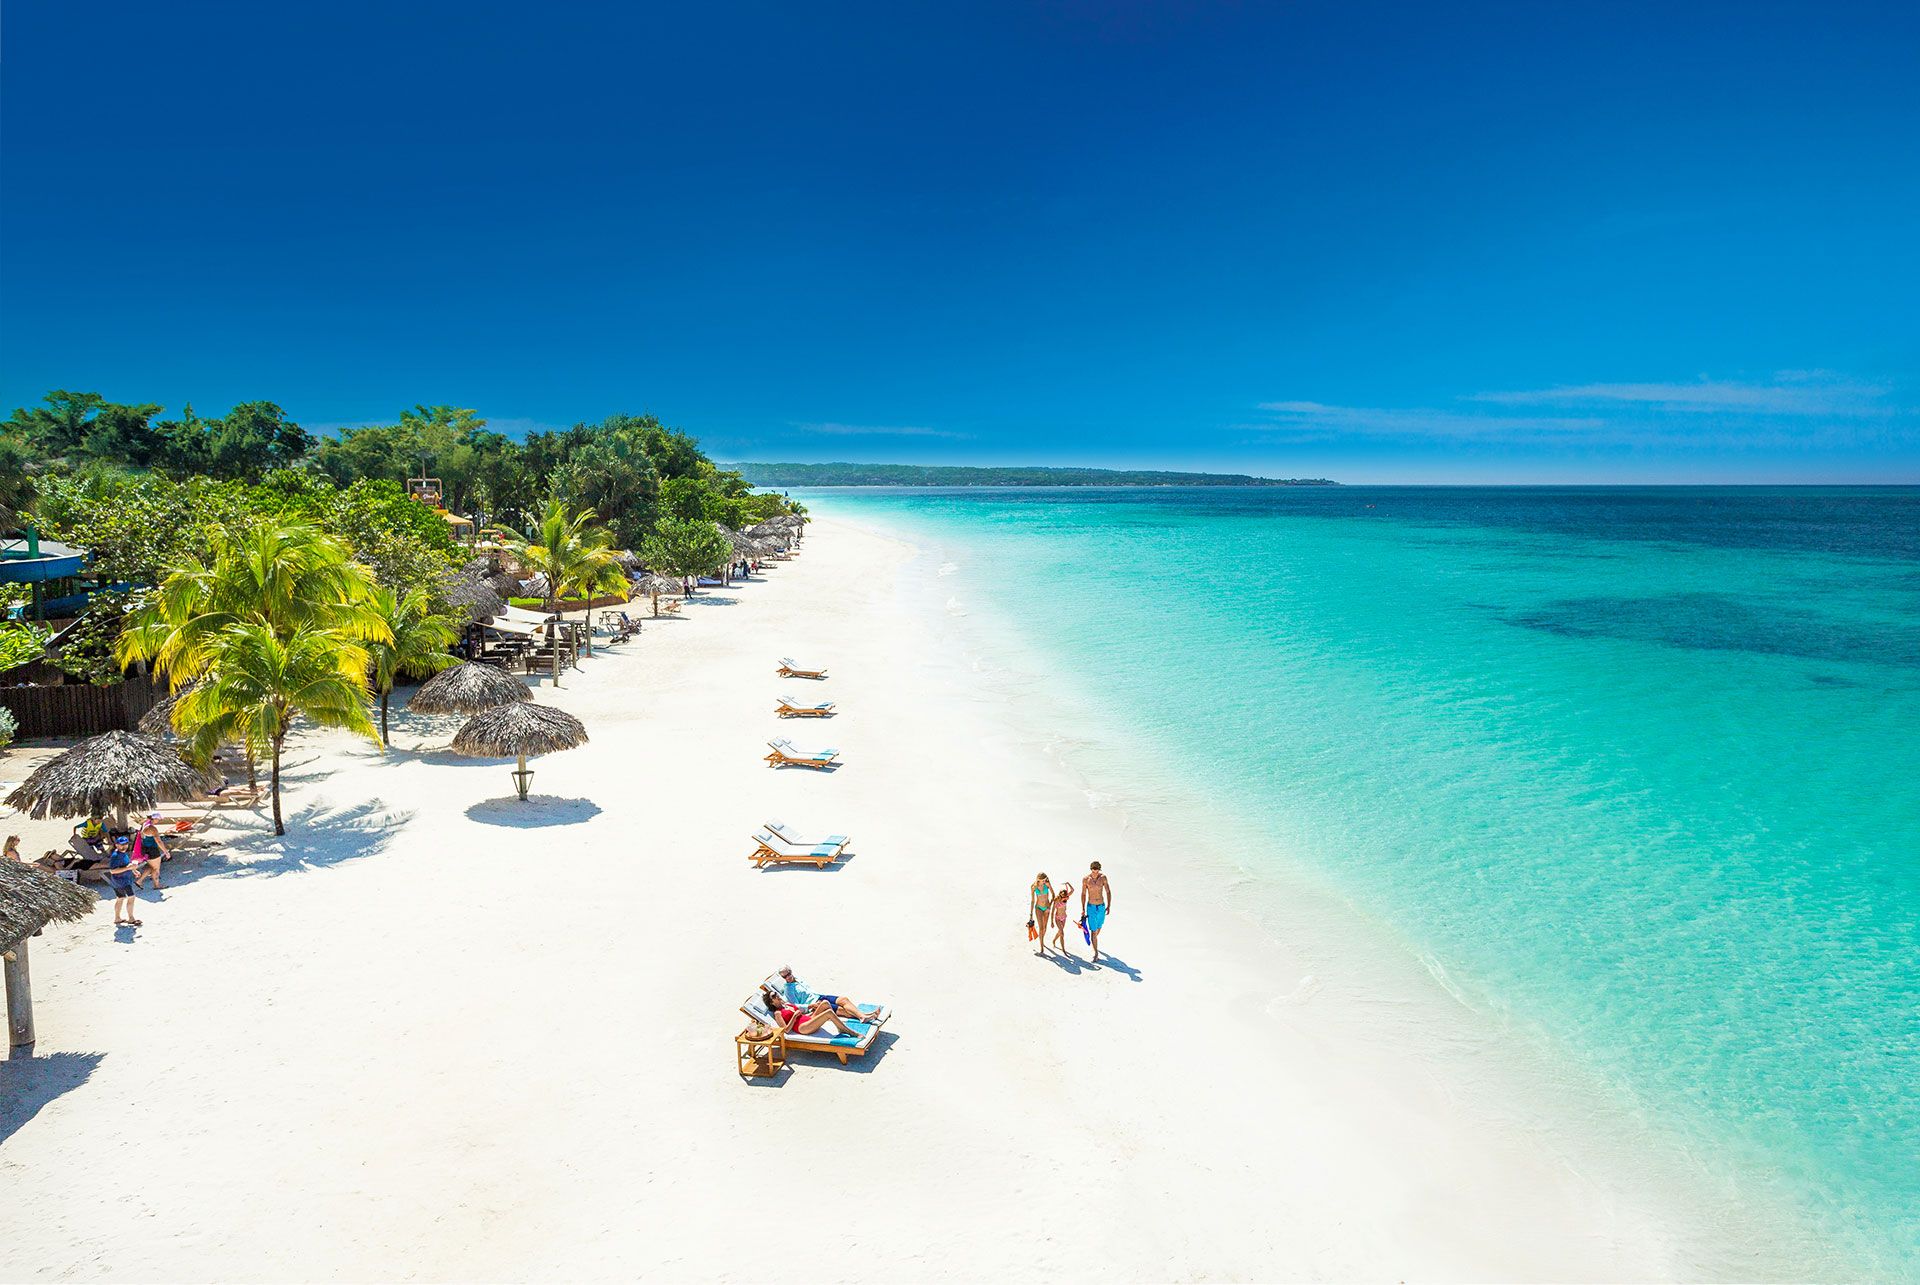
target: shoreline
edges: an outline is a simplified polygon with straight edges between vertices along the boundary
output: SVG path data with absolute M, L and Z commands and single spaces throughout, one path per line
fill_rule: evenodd
M 1318 1277 L 1634 1279 L 1768 1274 L 1735 1225 L 1721 1247 L 1646 1190 L 1577 1170 L 1521 1123 L 1482 1120 L 1402 1048 L 1358 1042 L 1325 1014 L 1345 988 L 1337 976 L 1274 1013 L 1274 978 L 1302 975 L 1254 920 L 1177 884 L 1148 854 L 1179 851 L 1154 819 L 1091 806 L 1069 753 L 1054 753 L 951 637 L 950 621 L 910 608 L 913 547 L 829 516 L 795 559 L 733 593 L 700 594 L 684 613 L 535 694 L 587 721 L 589 746 L 536 761 L 535 804 L 505 802 L 505 767 L 442 754 L 453 724 L 400 714 L 387 758 L 324 735 L 300 739 L 283 843 L 245 816 L 227 819 L 230 854 L 182 871 L 133 943 L 116 943 L 98 922 L 52 931 L 34 957 L 41 1000 L 42 1065 L 0 1076 L 0 1171 L 20 1195 L 0 1216 L 4 1275 L 96 1279 L 758 1278 L 768 1270 L 748 1215 L 793 1197 L 851 1225 L 818 1273 L 839 1278 L 1256 1279 Z M 728 1062 L 740 998 L 783 962 L 814 983 L 894 1007 L 883 1047 L 848 1069 L 800 1057 L 778 1084 L 742 1084 Z M 1067 968 L 1035 959 L 1016 918 L 1033 869 L 1079 878 L 1087 851 L 1115 852 L 1114 969 Z M 746 834 L 764 819 L 854 835 L 853 859 L 827 872 L 750 869 Z M 818 691 L 845 711 L 822 727 L 779 723 L 769 713 L 783 653 L 830 667 Z M 757 760 L 763 740 L 841 746 L 847 766 L 830 775 L 771 771 Z M 127 1192 L 117 1220 L 69 1199 L 74 1190 Z

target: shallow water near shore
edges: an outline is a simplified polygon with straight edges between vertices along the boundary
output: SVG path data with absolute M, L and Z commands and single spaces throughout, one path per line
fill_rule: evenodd
M 1911 488 L 1451 489 L 1340 488 L 1321 490 L 824 491 L 798 494 L 819 513 L 892 526 L 938 553 L 938 584 L 956 612 L 988 604 L 1078 693 L 1130 732 L 1143 781 L 1162 771 L 1213 802 L 1247 836 L 1227 858 L 1252 876 L 1304 873 L 1383 923 L 1456 998 L 1568 1066 L 1677 1147 L 1722 1190 L 1782 1190 L 1845 1260 L 1886 1278 L 1920 1274 L 1920 850 L 1920 491 Z

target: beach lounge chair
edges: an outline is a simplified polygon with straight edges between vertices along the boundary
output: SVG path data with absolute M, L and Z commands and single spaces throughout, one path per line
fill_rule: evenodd
M 820 680 L 827 676 L 826 668 L 812 669 L 804 667 L 791 658 L 782 658 L 782 662 L 777 672 L 780 676 Z
M 801 717 L 811 717 L 818 718 L 835 716 L 835 702 L 825 701 L 808 703 L 796 702 L 780 697 L 776 707 L 777 715 L 784 718 Z
M 780 739 L 768 742 L 771 751 L 765 758 L 771 767 L 797 766 L 820 770 L 827 770 L 838 766 L 836 761 L 839 751 L 833 748 L 816 751 L 797 751 L 788 740 Z
M 662 599 L 658 602 L 658 610 L 661 615 L 674 615 L 680 612 L 683 600 L 677 599 Z
M 844 850 L 850 841 L 847 835 L 834 834 L 816 842 L 803 840 L 794 835 L 784 822 L 768 821 L 763 823 L 762 828 L 788 847 L 797 849 L 825 845 L 830 845 L 840 850 Z
M 768 864 L 811 864 L 818 868 L 824 868 L 839 860 L 843 852 L 844 844 L 819 844 L 803 847 L 785 845 L 777 837 L 765 832 L 756 832 L 753 836 L 756 848 L 749 858 L 756 867 L 764 869 Z
M 809 1035 L 790 1033 L 785 1036 L 785 1044 L 788 1051 L 804 1050 L 829 1054 L 838 1058 L 842 1065 L 846 1065 L 850 1057 L 865 1055 L 872 1046 L 881 1028 L 892 1015 L 886 1006 L 862 1005 L 861 1009 L 867 1020 L 848 1019 L 847 1024 L 855 1034 L 847 1036 L 837 1035 L 827 1028 Z M 756 991 L 741 1007 L 740 1011 L 751 1020 L 764 1026 L 775 1027 L 777 1023 L 766 1009 L 760 994 Z M 778 985 L 778 978 L 769 978 L 770 983 Z

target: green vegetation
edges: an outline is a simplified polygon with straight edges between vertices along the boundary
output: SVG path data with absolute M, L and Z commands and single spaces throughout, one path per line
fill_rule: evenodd
M 259 516 L 319 522 L 342 537 L 394 588 L 419 584 L 420 548 L 445 545 L 444 521 L 421 506 L 403 510 L 403 479 L 423 475 L 439 478 L 444 506 L 483 525 L 525 531 L 555 501 L 596 512 L 617 547 L 636 548 L 663 516 L 707 519 L 740 529 L 791 509 L 779 496 L 756 492 L 740 474 L 716 467 L 691 436 L 648 415 L 620 414 L 516 440 L 488 429 L 476 411 L 448 406 L 416 406 L 391 423 L 348 428 L 326 437 L 308 432 L 271 401 L 244 402 L 219 418 L 202 418 L 189 406 L 169 420 L 158 405 L 111 403 L 98 393 L 57 390 L 0 423 L 0 527 L 23 515 L 113 559 L 107 575 L 137 581 L 176 561 L 208 527 Z M 398 543 L 387 547 L 388 523 Z
M 705 519 L 670 519 L 661 522 L 654 533 L 643 544 L 639 554 L 649 567 L 676 577 L 689 577 L 701 575 L 720 567 L 732 557 L 732 544 L 713 522 Z
M 741 463 L 734 466 L 738 474 L 757 487 L 852 486 L 969 487 L 992 486 L 1224 486 L 1257 487 L 1338 485 L 1326 479 L 1273 479 L 1245 475 L 1083 468 L 931 466 L 886 464 L 824 463 Z
M 544 577 L 546 584 L 545 609 L 552 613 L 561 599 L 573 594 L 589 601 L 598 590 L 625 589 L 626 583 L 607 532 L 594 524 L 596 513 L 590 508 L 571 513 L 563 502 L 553 501 L 543 515 L 532 540 L 514 540 L 511 545 L 515 558 L 523 567 Z M 553 675 L 556 687 L 560 682 L 557 663 Z M 586 619 L 591 636 L 591 606 Z
M 0 673 L 32 662 L 41 658 L 44 654 L 45 635 L 23 622 L 10 622 L 0 626 Z
M 378 606 L 372 573 L 353 559 L 346 543 L 310 524 L 262 524 L 218 536 L 212 563 L 188 563 L 174 569 L 130 615 L 117 641 L 116 658 L 122 666 L 146 661 L 182 695 L 173 708 L 173 725 L 203 762 L 222 744 L 239 744 L 252 759 L 268 755 L 275 831 L 282 835 L 280 764 L 285 738 L 297 719 L 355 731 L 379 743 L 368 709 L 372 646 L 397 643 Z

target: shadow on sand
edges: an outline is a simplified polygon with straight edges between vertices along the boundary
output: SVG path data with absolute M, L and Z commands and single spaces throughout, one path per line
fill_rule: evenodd
M 1056 948 L 1050 946 L 1044 958 L 1067 974 L 1077 976 L 1085 972 L 1110 971 L 1122 974 L 1137 983 L 1143 980 L 1141 972 L 1104 951 L 1097 962 L 1089 957 L 1059 954 Z
M 167 864 L 164 877 L 167 891 L 205 878 L 231 876 L 278 876 L 324 868 L 379 853 L 413 813 L 393 810 L 376 798 L 341 808 L 310 805 L 285 816 L 286 835 L 274 836 L 270 812 L 264 806 L 259 813 L 238 813 L 225 823 L 242 832 L 217 850 L 193 852 Z M 242 860 L 242 854 L 261 854 Z
M 520 828 L 535 828 L 581 824 L 599 815 L 602 809 L 589 798 L 568 798 L 533 794 L 525 801 L 512 797 L 483 800 L 470 805 L 466 810 L 467 817 L 479 823 Z
M 15 1058 L 0 1062 L 0 1145 L 36 1116 L 42 1107 L 84 1083 L 103 1060 L 104 1054 L 65 1052 L 38 1057 Z
M 784 1088 L 796 1074 L 815 1074 L 829 1072 L 851 1073 L 864 1075 L 872 1072 L 899 1037 L 883 1029 L 865 1055 L 851 1058 L 844 1066 L 833 1055 L 809 1050 L 788 1049 L 786 1064 L 780 1073 L 773 1077 L 742 1078 L 743 1085 L 753 1088 L 774 1089 Z

